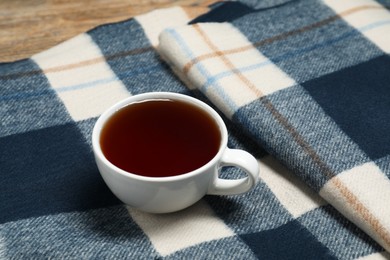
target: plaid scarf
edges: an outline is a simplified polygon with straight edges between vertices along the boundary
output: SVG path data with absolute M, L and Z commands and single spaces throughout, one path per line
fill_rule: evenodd
M 25 60 L 0 65 L 0 259 L 45 258 L 214 259 L 353 259 L 366 257 L 389 258 L 390 242 L 390 87 L 390 58 L 390 2 L 365 0 L 265 1 L 249 1 L 215 3 L 207 10 L 199 7 L 187 8 L 177 7 L 154 11 L 123 22 L 101 26 Z M 229 130 L 229 147 L 246 149 L 258 158 L 260 166 L 260 183 L 249 193 L 239 196 L 207 196 L 195 205 L 177 213 L 159 215 L 147 214 L 125 206 L 112 195 L 99 175 L 91 150 L 91 131 L 99 115 L 111 105 L 128 96 L 151 91 L 172 91 L 194 96 L 214 106 L 224 118 Z M 242 174 L 238 169 L 224 168 L 220 175 L 232 177 Z

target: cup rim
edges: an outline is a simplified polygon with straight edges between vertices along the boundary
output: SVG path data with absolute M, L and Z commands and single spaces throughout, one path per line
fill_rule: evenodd
M 227 146 L 227 128 L 222 118 L 214 109 L 204 102 L 191 96 L 184 94 L 172 92 L 149 92 L 145 93 L 137 94 L 124 99 L 116 103 L 101 114 L 95 124 L 92 133 L 92 146 L 95 157 L 105 164 L 109 168 L 114 172 L 127 178 L 142 180 L 152 182 L 167 182 L 185 179 L 198 174 L 204 171 L 216 163 L 221 158 L 224 151 Z M 156 99 L 167 99 L 169 98 L 184 101 L 193 104 L 207 112 L 216 121 L 221 133 L 221 142 L 217 154 L 204 165 L 192 171 L 174 176 L 158 177 L 144 176 L 128 172 L 116 166 L 107 159 L 103 153 L 100 144 L 100 137 L 101 131 L 104 125 L 111 116 L 120 109 L 129 104 L 142 101 Z

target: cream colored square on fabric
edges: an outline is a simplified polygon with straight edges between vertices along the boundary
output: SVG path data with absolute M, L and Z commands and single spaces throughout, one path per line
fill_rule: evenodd
M 279 69 L 276 65 L 271 62 L 265 62 L 263 63 L 259 63 L 252 66 L 244 67 L 241 69 L 241 73 L 258 91 L 262 93 L 262 97 L 287 88 L 293 86 L 297 83 L 286 74 Z
M 140 24 L 144 30 L 146 35 L 153 46 L 158 46 L 158 37 L 161 32 L 165 29 L 171 27 L 177 26 L 184 25 L 188 23 L 190 19 L 187 15 L 185 11 L 180 7 L 174 7 L 170 8 L 152 11 L 142 15 L 136 16 L 135 18 Z
M 117 102 L 131 95 L 122 82 L 118 79 L 105 60 L 99 48 L 87 34 L 82 34 L 43 53 L 31 57 L 40 67 L 43 70 L 51 85 L 63 102 L 72 118 L 76 121 L 82 120 L 98 116 L 105 110 Z
M 268 58 L 261 53 L 252 45 L 250 45 L 251 47 L 246 48 L 242 48 L 242 51 L 232 52 L 231 53 L 227 52 L 225 56 L 228 60 L 238 68 L 247 68 L 247 70 L 254 69 L 255 69 L 260 66 L 268 65 L 272 63 Z M 242 58 L 245 57 L 245 59 Z
M 358 30 L 383 51 L 390 54 L 390 13 L 386 9 L 376 2 L 371 0 L 350 0 L 346 1 L 334 0 L 325 0 L 325 3 L 341 16 L 345 21 Z
M 111 82 L 106 82 L 103 84 L 98 84 L 94 85 L 89 88 L 81 88 L 77 90 L 62 91 L 58 93 L 59 96 L 65 104 L 67 109 L 71 115 L 74 120 L 77 121 L 99 116 L 107 109 L 116 103 L 120 101 L 125 98 L 130 96 L 129 92 L 123 89 L 123 88 L 115 79 Z
M 178 43 L 181 48 L 181 51 L 189 50 L 189 52 L 186 52 L 186 59 L 194 58 L 198 58 L 204 55 L 208 55 L 214 52 L 213 51 L 210 46 L 204 39 L 194 25 L 188 25 L 181 27 L 171 28 L 171 30 L 167 30 L 170 38 Z M 189 57 L 188 54 L 191 54 L 192 57 Z M 188 59 L 183 62 L 188 62 Z
M 334 177 L 326 183 L 320 191 L 320 195 L 332 204 L 336 208 L 365 231 L 386 249 L 390 250 L 390 209 L 389 205 L 390 197 L 390 181 L 374 162 L 369 162 L 341 173 Z
M 151 214 L 145 213 L 129 208 L 128 209 L 131 216 L 149 238 L 154 247 L 162 256 L 166 256 L 177 251 L 200 243 L 222 238 L 234 236 L 234 232 L 218 217 L 214 213 L 210 207 L 203 201 L 201 201 L 196 204 L 184 210 L 175 213 L 165 214 Z
M 32 56 L 32 59 L 37 62 L 39 62 L 41 69 L 46 70 L 56 68 L 60 68 L 64 66 L 77 66 L 81 62 L 91 61 L 96 60 L 102 60 L 103 58 L 101 53 L 97 46 L 92 46 L 94 45 L 93 41 L 88 34 L 83 33 L 77 36 L 68 40 L 49 49 L 45 51 Z
M 202 66 L 209 76 L 210 77 L 218 77 L 224 74 L 226 74 L 227 71 L 230 71 L 229 67 L 226 64 L 223 59 L 220 58 L 220 56 L 214 56 L 214 57 L 202 60 L 196 65 L 194 66 Z M 196 68 L 199 69 L 199 67 Z
M 323 199 L 304 183 L 295 175 L 282 165 L 272 156 L 266 156 L 259 161 L 260 167 L 260 177 L 267 185 L 275 195 L 282 205 L 291 213 L 294 218 L 296 218 L 314 209 L 327 204 L 327 202 Z

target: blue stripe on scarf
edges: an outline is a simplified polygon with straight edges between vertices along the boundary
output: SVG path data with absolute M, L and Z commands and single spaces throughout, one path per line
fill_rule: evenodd
M 213 82 L 213 84 L 202 86 L 200 90 L 207 95 L 208 90 L 209 91 L 208 87 L 213 87 L 213 91 L 214 89 L 218 94 L 220 96 L 224 99 L 225 103 L 229 107 L 232 112 L 236 111 L 238 107 L 237 106 L 233 100 L 225 93 L 223 89 L 218 83 L 219 82 Z M 171 34 L 176 40 L 176 41 L 182 49 L 186 54 L 189 59 L 190 60 L 194 60 L 195 56 L 180 35 L 173 29 L 167 29 L 167 32 Z M 198 62 L 194 65 L 206 80 L 207 80 L 212 77 L 211 76 L 208 72 L 206 68 L 204 68 L 202 64 Z

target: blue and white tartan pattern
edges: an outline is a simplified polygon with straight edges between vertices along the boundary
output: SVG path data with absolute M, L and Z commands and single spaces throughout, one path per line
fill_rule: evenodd
M 6 259 L 81 259 L 101 258 L 106 259 L 341 259 L 389 259 L 390 206 L 390 134 L 390 90 L 389 85 L 390 16 L 387 1 L 318 1 L 300 0 L 264 7 L 255 2 L 230 2 L 214 4 L 209 12 L 192 20 L 186 9 L 178 7 L 155 11 L 123 22 L 101 26 L 26 60 L 0 65 L 0 259 Z M 261 181 L 255 189 L 243 196 L 207 196 L 194 206 L 177 213 L 160 215 L 146 214 L 123 205 L 111 193 L 102 180 L 95 165 L 91 148 L 91 131 L 98 116 L 112 104 L 128 96 L 151 91 L 179 92 L 197 97 L 216 107 L 224 117 L 229 129 L 229 146 L 248 150 L 259 159 Z M 239 171 L 228 168 L 221 175 L 239 176 Z

